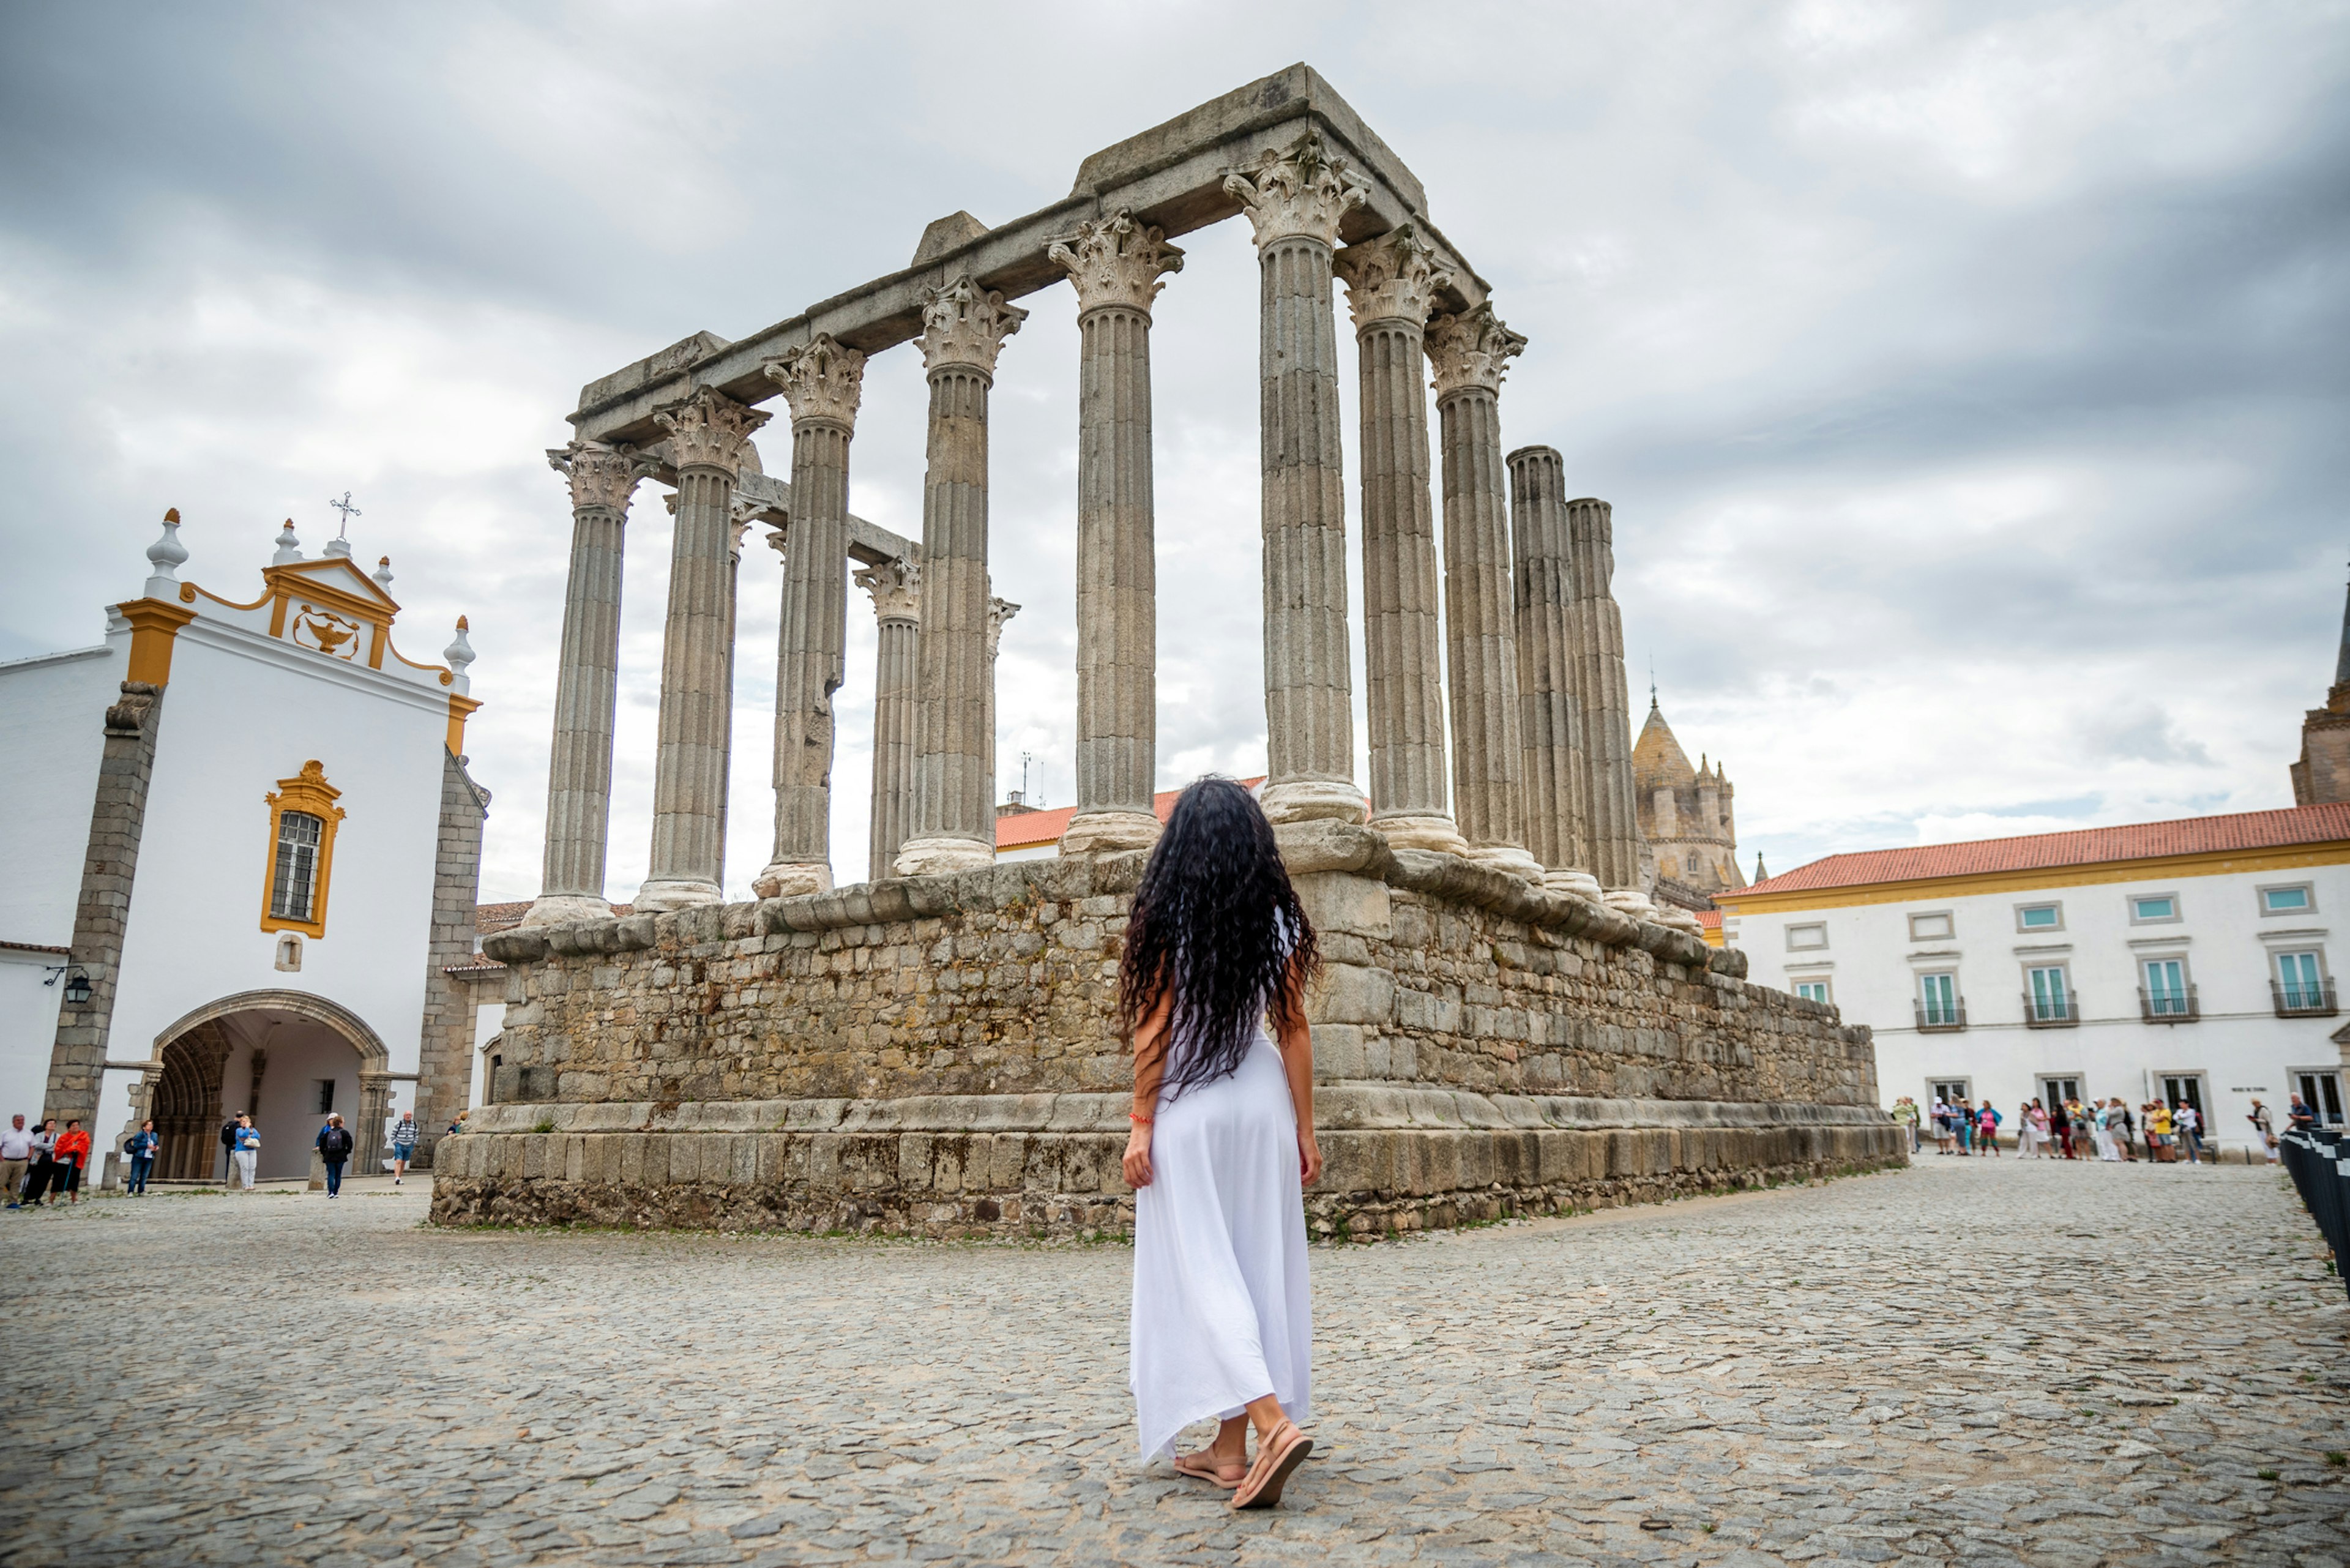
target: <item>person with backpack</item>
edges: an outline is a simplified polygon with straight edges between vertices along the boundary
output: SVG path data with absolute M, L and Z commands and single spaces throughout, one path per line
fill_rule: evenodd
M 127 1195 L 140 1196 L 147 1195 L 149 1179 L 160 1148 L 160 1140 L 152 1117 L 142 1120 L 140 1128 L 126 1140 L 123 1151 L 128 1160 L 130 1172 L 125 1189 Z
M 413 1158 L 419 1137 L 419 1129 L 411 1112 L 403 1112 L 390 1130 L 387 1140 L 392 1151 L 395 1186 L 401 1185 L 405 1172 Z
M 232 1116 L 224 1123 L 218 1139 L 224 1151 L 223 1168 L 224 1184 L 233 1184 L 234 1179 L 234 1154 L 241 1116 Z
M 355 1137 L 346 1127 L 339 1113 L 330 1113 L 315 1143 L 325 1167 L 327 1195 L 330 1200 L 338 1198 L 344 1168 L 355 1149 Z
M 38 1132 L 30 1140 L 30 1170 L 26 1181 L 21 1199 L 22 1207 L 31 1209 L 44 1208 L 46 1198 L 57 1178 L 55 1150 L 57 1136 L 55 1117 L 44 1120 Z

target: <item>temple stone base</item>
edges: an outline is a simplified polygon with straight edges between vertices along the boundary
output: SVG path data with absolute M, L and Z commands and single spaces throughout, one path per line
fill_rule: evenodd
M 432 1214 L 442 1223 L 561 1223 L 1028 1235 L 1125 1231 L 1133 1210 L 1119 1173 L 1130 1067 L 1114 1017 L 1122 928 L 1145 854 L 1128 852 L 858 885 L 827 893 L 492 935 L 484 949 L 509 967 L 502 1062 L 487 1104 L 439 1152 Z M 1318 1231 L 1393 1231 L 1656 1199 L 1904 1164 L 1903 1133 L 1877 1109 L 1871 1038 L 1826 1007 L 1745 981 L 1743 956 L 1451 855 L 1395 847 L 1367 827 L 1322 819 L 1276 829 L 1322 945 L 1326 968 L 1308 998 L 1317 1063 L 1316 1112 L 1328 1168 L 1306 1203 Z

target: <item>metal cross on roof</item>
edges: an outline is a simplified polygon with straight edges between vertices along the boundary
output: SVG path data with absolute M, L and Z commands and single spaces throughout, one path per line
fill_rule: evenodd
M 342 522 L 338 533 L 338 537 L 347 537 L 348 523 L 351 517 L 362 514 L 359 509 L 351 502 L 351 492 L 348 489 L 339 500 L 330 500 L 328 504 L 341 514 Z

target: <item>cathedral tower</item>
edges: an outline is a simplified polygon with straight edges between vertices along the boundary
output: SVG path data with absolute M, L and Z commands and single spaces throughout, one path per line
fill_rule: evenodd
M 1653 692 L 1650 712 L 1635 746 L 1632 762 L 1639 824 L 1652 853 L 1658 876 L 1708 894 L 1747 885 L 1736 864 L 1733 788 L 1721 766 L 1703 760 L 1693 768 L 1661 713 Z
M 2334 681 L 2323 707 L 2306 711 L 2302 735 L 2302 756 L 2290 769 L 2297 806 L 2350 800 L 2350 600 L 2345 601 L 2344 624 Z

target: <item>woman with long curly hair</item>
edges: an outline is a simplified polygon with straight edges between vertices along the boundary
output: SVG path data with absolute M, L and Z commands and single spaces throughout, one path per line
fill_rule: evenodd
M 1132 906 L 1120 974 L 1120 1012 L 1134 1042 L 1135 1082 L 1124 1175 L 1136 1195 L 1130 1380 L 1145 1459 L 1169 1453 L 1184 1427 L 1213 1417 L 1222 1426 L 1208 1449 L 1173 1459 L 1178 1471 L 1234 1490 L 1233 1509 L 1272 1507 L 1313 1446 L 1295 1423 L 1309 1417 L 1311 1325 L 1302 1192 L 1322 1171 L 1312 1111 L 1313 1059 L 1302 995 L 1318 961 L 1315 935 L 1280 857 L 1271 826 L 1248 791 L 1228 779 L 1203 778 L 1182 792 L 1145 870 Z M 1253 1463 L 1245 1446 L 1250 1427 L 1258 1434 Z

